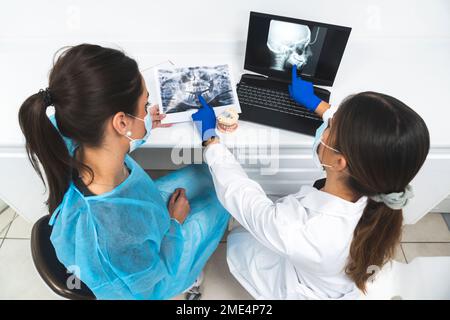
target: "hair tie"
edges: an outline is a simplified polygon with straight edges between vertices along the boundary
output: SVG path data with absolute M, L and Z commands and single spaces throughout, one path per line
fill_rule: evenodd
M 39 92 L 43 97 L 44 102 L 44 106 L 47 107 L 53 104 L 51 95 L 48 86 L 45 90 L 41 89 L 40 88 Z
M 379 194 L 371 197 L 369 198 L 373 200 L 376 202 L 383 202 L 384 204 L 392 209 L 397 210 L 401 209 L 407 205 L 409 199 L 413 198 L 414 196 L 413 189 L 411 185 L 407 185 L 404 192 L 391 193 L 387 194 Z

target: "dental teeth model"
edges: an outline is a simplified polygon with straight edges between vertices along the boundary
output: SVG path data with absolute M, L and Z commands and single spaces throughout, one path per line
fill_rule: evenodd
M 238 120 L 239 116 L 237 112 L 232 108 L 228 108 L 222 113 L 217 117 L 217 127 L 219 131 L 224 133 L 228 133 L 232 132 L 236 130 L 238 126 Z

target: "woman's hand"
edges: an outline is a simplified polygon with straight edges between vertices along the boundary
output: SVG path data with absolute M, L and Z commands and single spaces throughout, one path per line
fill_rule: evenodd
M 185 193 L 185 189 L 181 188 L 177 188 L 174 192 L 170 198 L 168 206 L 168 210 L 171 217 L 176 219 L 181 225 L 185 220 L 190 211 L 190 206 L 187 198 Z
M 160 127 L 169 127 L 173 124 L 161 124 L 161 120 L 165 118 L 167 116 L 164 114 L 160 114 L 158 105 L 154 105 L 148 110 L 150 110 L 150 114 L 152 121 L 152 129 L 154 129 Z
M 217 136 L 215 129 L 216 125 L 216 117 L 213 109 L 207 103 L 201 95 L 198 96 L 199 101 L 202 106 L 197 112 L 191 115 L 192 118 L 197 129 L 201 136 L 202 142 L 206 141 L 212 137 Z
M 312 83 L 304 80 L 297 76 L 297 67 L 295 64 L 292 68 L 292 82 L 288 87 L 291 98 L 301 105 L 308 109 L 309 111 L 314 112 L 317 108 L 320 103 L 321 103 L 321 99 L 317 97 L 314 93 L 314 88 Z

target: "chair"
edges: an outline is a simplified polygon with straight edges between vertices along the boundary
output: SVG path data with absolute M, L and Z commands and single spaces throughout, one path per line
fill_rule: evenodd
M 33 226 L 31 236 L 31 249 L 33 262 L 39 274 L 46 284 L 58 295 L 71 300 L 92 300 L 96 299 L 94 294 L 91 291 L 81 280 L 77 279 L 81 285 L 79 289 L 76 288 L 72 289 L 67 286 L 67 281 L 70 276 L 72 280 L 75 275 L 67 271 L 64 265 L 59 262 L 54 248 L 50 240 L 50 238 L 52 227 L 48 225 L 50 216 L 46 215 L 38 220 Z M 68 281 L 73 282 L 73 280 Z

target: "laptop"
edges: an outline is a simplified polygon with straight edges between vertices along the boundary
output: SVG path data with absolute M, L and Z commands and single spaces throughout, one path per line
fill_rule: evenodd
M 297 65 L 297 75 L 304 79 L 313 83 L 315 95 L 329 103 L 330 91 L 316 85 L 332 87 L 352 28 L 255 12 L 250 13 L 244 69 L 255 73 L 244 73 L 237 86 L 237 92 L 242 111 L 240 119 L 306 134 L 313 135 L 322 122 L 321 117 L 303 107 L 290 98 L 288 86 L 291 82 L 293 65 Z

